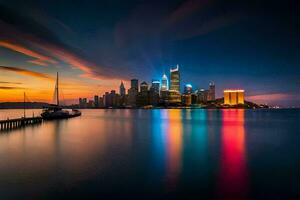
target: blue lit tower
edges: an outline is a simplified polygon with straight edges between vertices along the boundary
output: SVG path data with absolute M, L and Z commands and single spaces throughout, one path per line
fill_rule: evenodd
M 161 91 L 167 91 L 169 89 L 168 86 L 168 79 L 165 73 L 162 77 L 161 82 Z
M 192 89 L 192 85 L 190 84 L 186 84 L 184 88 L 184 94 L 191 94 L 193 92 Z

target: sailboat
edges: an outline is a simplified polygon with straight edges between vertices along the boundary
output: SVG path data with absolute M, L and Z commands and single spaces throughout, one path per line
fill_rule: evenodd
M 56 119 L 65 119 L 80 116 L 81 114 L 81 112 L 80 111 L 76 109 L 72 109 L 72 111 L 62 109 L 62 108 L 59 103 L 59 86 L 58 71 L 57 73 L 55 91 L 56 100 L 56 104 L 52 104 L 49 106 L 43 109 L 42 114 L 41 113 L 42 118 L 47 120 Z

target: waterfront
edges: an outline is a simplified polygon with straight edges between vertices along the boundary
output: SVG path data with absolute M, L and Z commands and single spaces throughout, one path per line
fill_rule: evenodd
M 229 109 L 225 110 L 179 109 L 127 110 L 110 109 L 106 110 L 82 110 L 82 116 L 74 119 L 55 121 L 47 121 L 40 125 L 30 126 L 0 134 L 0 199 L 25 198 L 87 198 L 117 198 L 121 199 L 133 197 L 146 198 L 201 197 L 205 198 L 272 199 L 300 198 L 299 172 L 300 164 L 300 131 L 299 126 L 300 110 L 241 110 Z M 18 117 L 22 114 L 23 110 L 0 110 L 0 119 Z M 41 110 L 28 110 L 26 115 L 38 114 Z

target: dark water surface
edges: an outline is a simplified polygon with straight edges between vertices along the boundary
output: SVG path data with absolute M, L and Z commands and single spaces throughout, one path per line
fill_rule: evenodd
M 105 199 L 112 198 L 125 199 L 136 198 L 165 199 L 179 197 L 187 199 L 287 199 L 292 198 L 300 200 L 300 110 L 175 110 L 83 110 L 82 117 L 66 120 L 45 122 L 41 125 L 32 126 L 12 131 L 8 133 L 0 133 L 0 199 L 60 199 L 65 198 Z M 0 110 L 0 118 L 7 118 L 22 112 L 22 110 Z

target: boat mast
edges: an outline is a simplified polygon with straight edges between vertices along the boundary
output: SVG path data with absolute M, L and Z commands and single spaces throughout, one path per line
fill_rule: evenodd
M 57 71 L 57 75 L 56 86 L 56 96 L 57 100 L 56 98 L 57 102 L 57 106 L 59 106 L 59 93 L 58 89 L 59 91 L 58 86 L 58 79 L 59 81 L 58 77 L 58 73 Z
M 23 105 L 23 117 L 25 118 L 26 117 L 25 108 L 26 107 L 25 104 L 25 93 L 24 91 L 23 98 L 24 96 Z

